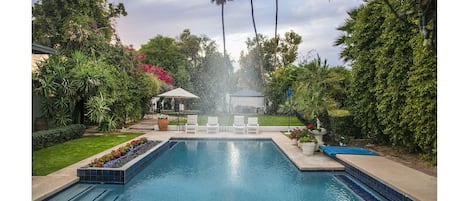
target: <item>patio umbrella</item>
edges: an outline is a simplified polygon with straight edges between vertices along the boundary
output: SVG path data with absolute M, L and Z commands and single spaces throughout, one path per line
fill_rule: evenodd
M 199 98 L 199 97 L 181 88 L 176 88 L 176 89 L 168 91 L 168 92 L 163 93 L 159 95 L 158 96 L 158 97 L 173 98 L 184 99 Z M 178 118 L 178 131 L 179 129 L 179 112 L 177 112 Z

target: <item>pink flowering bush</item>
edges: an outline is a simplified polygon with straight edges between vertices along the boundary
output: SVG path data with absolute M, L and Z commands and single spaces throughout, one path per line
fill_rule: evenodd
M 171 85 L 173 84 L 173 80 L 172 79 L 165 70 L 157 66 L 153 66 L 152 64 L 140 64 L 140 69 L 144 72 L 150 73 L 151 74 L 158 79 L 166 83 Z

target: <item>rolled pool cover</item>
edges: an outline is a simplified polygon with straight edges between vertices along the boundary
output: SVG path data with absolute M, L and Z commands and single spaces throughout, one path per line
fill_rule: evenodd
M 350 147 L 334 146 L 330 146 L 320 145 L 319 147 L 323 152 L 329 156 L 334 156 L 337 154 L 342 154 L 361 155 L 368 155 L 379 156 L 379 154 L 377 153 L 364 148 L 358 147 Z

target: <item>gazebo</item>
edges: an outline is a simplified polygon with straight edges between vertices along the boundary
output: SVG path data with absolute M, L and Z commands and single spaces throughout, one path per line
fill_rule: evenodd
M 229 109 L 230 113 L 256 114 L 263 114 L 265 111 L 265 102 L 264 95 L 256 91 L 248 89 L 245 89 L 229 95 Z

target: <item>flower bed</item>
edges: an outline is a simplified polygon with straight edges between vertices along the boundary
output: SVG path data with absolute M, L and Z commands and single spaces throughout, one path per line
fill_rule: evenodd
M 171 147 L 169 143 L 162 143 L 159 141 L 150 141 L 145 138 L 140 138 L 139 140 L 134 140 L 119 148 L 111 151 L 110 153 L 95 159 L 91 163 L 77 169 L 77 175 L 79 178 L 80 183 L 89 183 L 112 184 L 124 184 L 131 180 L 139 171 L 151 162 L 152 158 L 156 157 Z
M 116 168 L 121 167 L 128 162 L 147 151 L 158 144 L 159 144 L 159 141 L 148 141 L 146 137 L 142 137 L 142 138 L 134 140 L 119 148 L 111 151 L 111 153 L 105 155 L 95 159 L 88 165 L 89 167 L 108 168 Z

